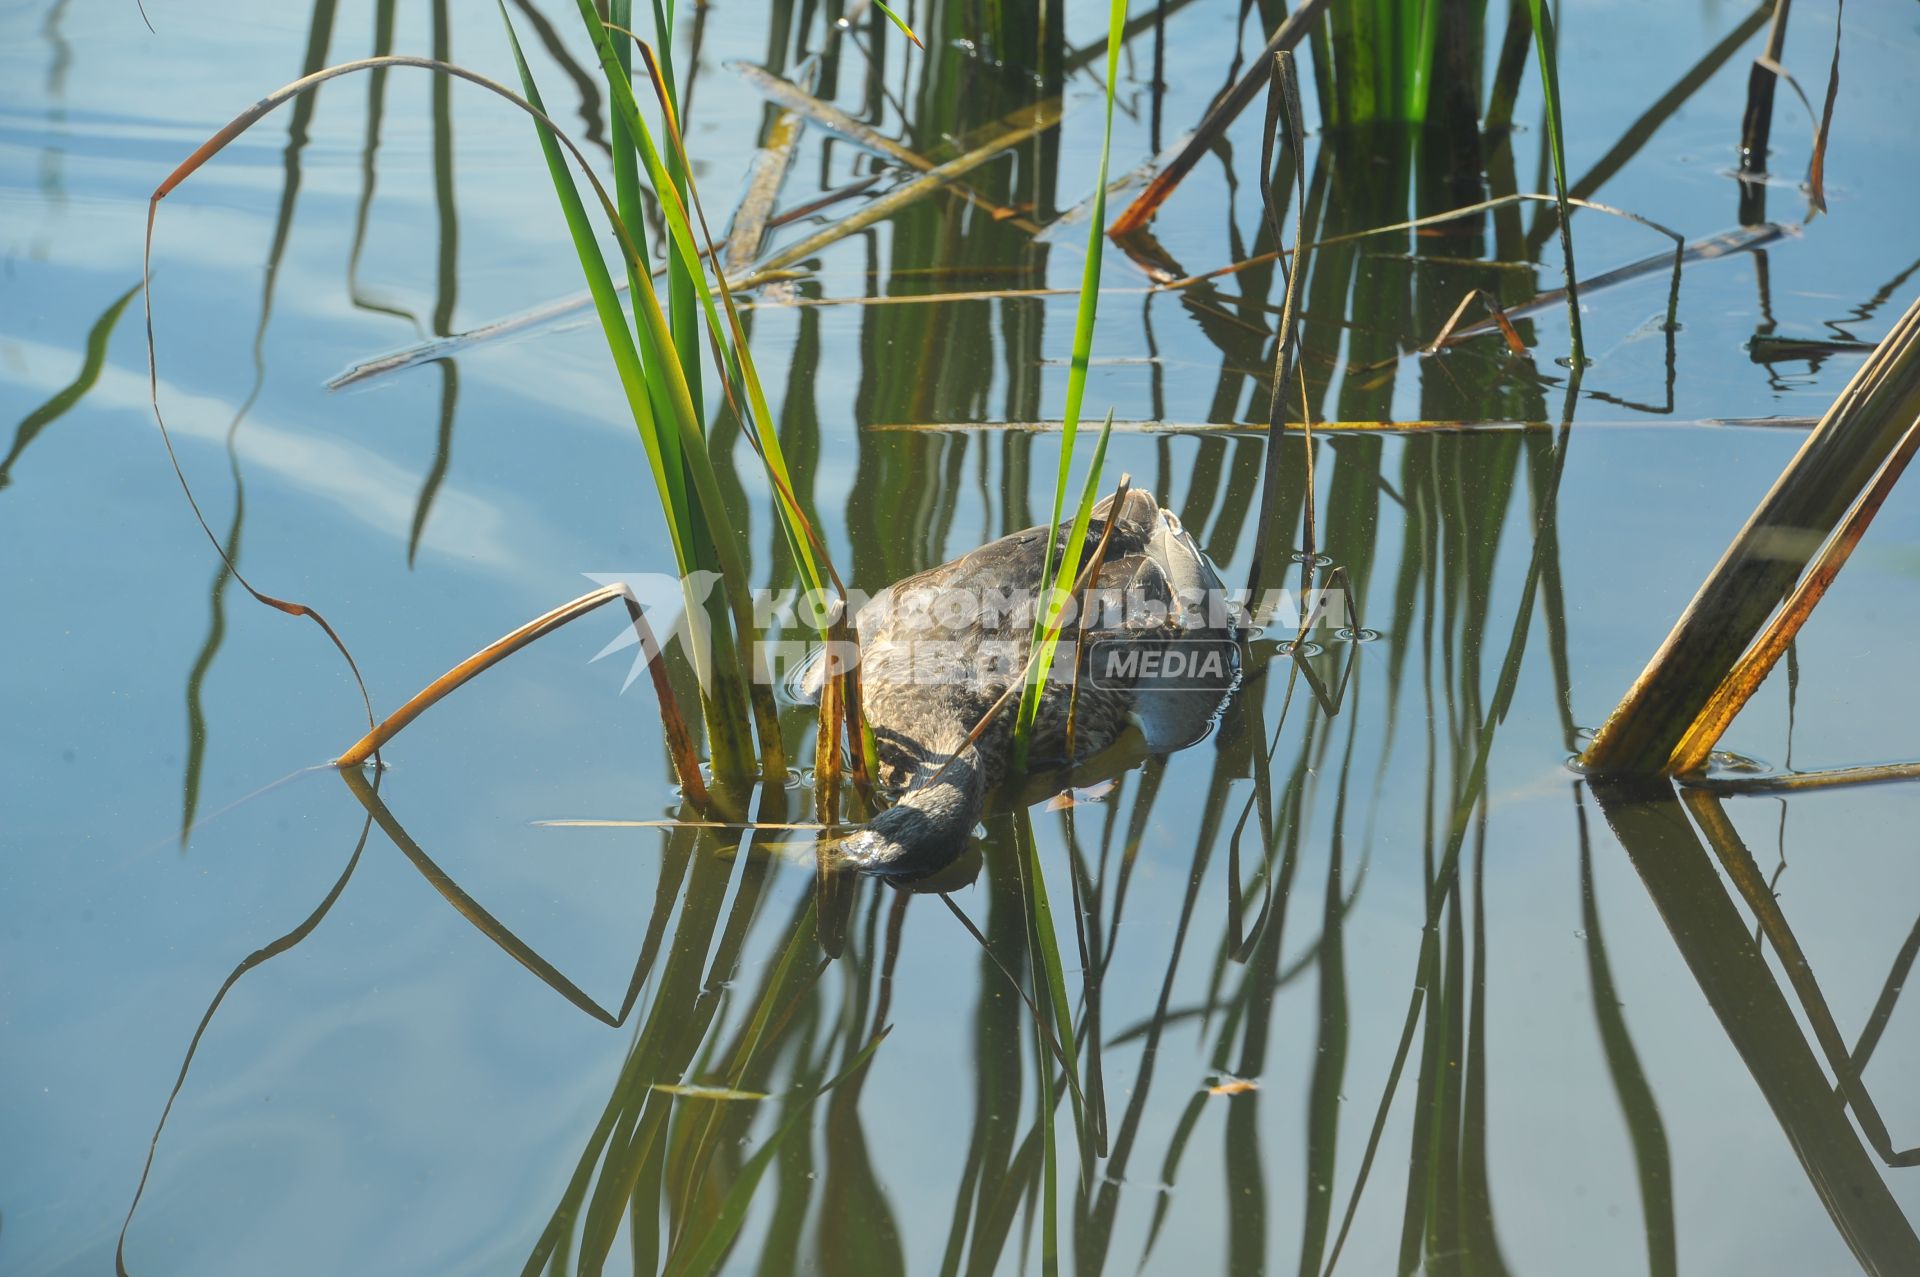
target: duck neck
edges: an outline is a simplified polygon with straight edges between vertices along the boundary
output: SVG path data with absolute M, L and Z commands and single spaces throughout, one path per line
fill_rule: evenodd
M 984 800 L 984 771 L 978 746 L 956 740 L 957 753 L 938 752 L 921 761 L 910 786 L 895 805 L 913 810 L 926 819 L 920 830 L 928 841 L 951 847 L 963 842 L 978 819 Z
M 935 871 L 952 861 L 963 848 L 982 807 L 985 787 L 981 756 L 975 746 L 966 744 L 950 757 L 943 754 L 922 756 L 914 770 L 913 783 L 893 806 L 880 813 L 842 845 L 841 854 L 847 862 L 871 872 L 916 876 Z

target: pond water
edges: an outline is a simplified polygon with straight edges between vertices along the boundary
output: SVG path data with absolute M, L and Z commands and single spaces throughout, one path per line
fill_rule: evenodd
M 1368 641 L 1322 632 L 1321 676 L 1352 671 L 1331 717 L 1267 636 L 1218 728 L 1192 749 L 1002 797 L 939 894 L 815 873 L 811 834 L 537 823 L 666 820 L 680 808 L 649 682 L 596 655 L 621 625 L 604 613 L 554 633 L 439 704 L 389 747 L 377 787 L 321 766 L 366 730 L 356 686 L 319 629 L 254 602 L 223 570 L 173 476 L 149 406 L 139 293 L 147 196 L 226 119 L 302 71 L 391 47 L 515 78 L 497 13 L 425 4 L 209 5 L 90 6 L 37 2 L 0 13 L 0 614 L 5 820 L 0 825 L 0 1271 L 212 1274 L 641 1269 L 859 1273 L 1088 1272 L 1920 1272 L 1920 1170 L 1886 1163 L 1920 1136 L 1919 1016 L 1896 998 L 1920 937 L 1920 790 L 1910 784 L 1762 796 L 1596 794 L 1568 767 L 1863 354 L 1753 340 L 1876 341 L 1920 290 L 1918 13 L 1894 0 L 1847 5 L 1823 215 L 1807 216 L 1812 121 L 1782 92 L 1764 213 L 1743 202 L 1734 145 L 1765 14 L 1720 0 L 1570 4 L 1558 22 L 1570 175 L 1587 195 L 1699 240 L 1772 217 L 1762 244 L 1685 266 L 1673 330 L 1660 269 L 1582 294 L 1587 368 L 1570 396 L 1568 311 L 1551 303 L 1519 319 L 1527 360 L 1491 333 L 1419 354 L 1470 287 L 1518 304 L 1565 279 L 1542 204 L 1323 248 L 1303 293 L 1318 550 L 1345 571 Z M 494 637 L 589 587 L 585 574 L 657 572 L 672 561 L 644 455 L 590 311 L 332 390 L 327 381 L 360 361 L 577 293 L 581 276 L 526 120 L 480 90 L 400 69 L 338 80 L 255 126 L 161 204 L 152 258 L 158 392 L 182 469 L 217 540 L 258 589 L 319 607 L 352 649 L 380 714 Z M 1095 187 L 1105 13 L 1076 4 L 1050 50 L 980 36 L 981 6 L 912 7 L 926 54 L 868 19 L 841 37 L 813 5 L 686 10 L 676 48 L 694 170 L 714 219 L 732 203 L 772 111 L 728 61 L 786 67 L 822 51 L 820 96 L 937 160 L 1057 86 L 1063 123 L 973 173 L 1001 220 L 947 193 L 822 248 L 756 298 L 746 321 L 801 496 L 848 582 L 866 591 L 1048 517 L 1087 224 L 1030 234 Z M 1279 280 L 1262 265 L 1175 290 L 1110 244 L 1086 406 L 1119 421 L 1106 462 L 1172 508 L 1233 584 L 1253 563 Z M 1920 615 L 1920 497 L 1900 488 L 1783 665 L 1722 742 L 1772 772 L 1914 757 L 1920 686 L 1905 673 Z M 1308 237 L 1324 239 L 1551 182 L 1532 67 L 1490 176 L 1441 124 L 1324 127 L 1306 58 Z M 1133 6 L 1112 131 L 1116 175 L 1175 145 L 1261 37 L 1225 0 Z M 1197 275 L 1265 253 L 1257 103 L 1173 194 L 1152 227 L 1160 271 Z M 511 6 L 552 113 L 603 164 L 597 70 L 573 12 Z M 749 521 L 756 584 L 790 581 L 766 481 L 736 425 L 716 420 L 712 445 Z M 789 208 L 870 172 L 868 153 L 809 126 L 781 200 Z M 1573 239 L 1583 279 L 1668 249 L 1647 226 L 1583 211 Z M 1795 5 L 1783 59 L 1819 105 L 1837 13 Z M 1276 499 L 1275 552 L 1300 549 L 1306 453 L 1293 433 Z M 1829 1012 L 1878 1112 L 1841 1104 L 1823 1037 Z M 763 821 L 810 819 L 804 776 L 754 800 Z M 860 207 L 869 191 L 771 233 L 776 250 Z M 804 760 L 810 712 L 787 705 L 788 746 Z M 1489 76 L 1506 19 L 1487 16 Z

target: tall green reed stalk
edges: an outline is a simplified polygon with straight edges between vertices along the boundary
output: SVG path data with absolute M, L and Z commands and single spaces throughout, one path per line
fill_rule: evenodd
M 1087 255 L 1082 277 L 1063 420 L 1060 453 L 1042 577 L 1046 604 L 1036 611 L 1032 643 L 1037 650 L 1019 706 L 1013 734 L 1013 763 L 1016 770 L 1026 766 L 1038 709 L 1058 643 L 1058 621 L 1078 572 L 1094 492 L 1097 488 L 1112 418 L 1109 412 L 1082 489 L 1081 500 L 1065 547 L 1057 545 L 1088 375 L 1105 241 L 1105 214 L 1115 86 L 1118 78 L 1121 35 L 1127 17 L 1125 0 L 1110 3 L 1106 75 L 1104 83 L 1104 125 L 1097 179 L 1089 221 Z
M 774 422 L 731 291 L 721 274 L 708 275 L 700 249 L 713 247 L 682 142 L 671 63 L 672 10 L 655 3 L 656 51 L 628 30 L 630 1 L 613 4 L 611 24 L 584 0 L 579 11 L 605 74 L 612 108 L 616 194 L 634 315 L 630 328 L 573 177 L 548 129 L 539 130 L 553 183 L 647 457 L 684 585 L 701 573 L 717 574 L 721 595 L 702 597 L 687 583 L 688 614 L 703 621 L 712 642 L 695 645 L 713 771 L 726 781 L 781 774 L 786 759 L 747 588 L 744 512 L 732 508 L 723 493 L 707 440 L 703 406 L 702 336 L 706 341 L 730 412 L 743 421 L 775 494 L 786 546 L 809 590 L 846 592 L 799 505 Z M 667 305 L 662 307 L 639 232 L 643 170 L 666 229 Z M 873 746 L 863 726 L 856 677 L 835 673 L 836 689 L 822 703 L 843 711 L 857 755 L 870 772 Z M 637 44 L 655 90 L 667 149 L 658 147 L 632 87 L 632 51 Z M 528 100 L 540 100 L 507 12 L 501 7 Z M 831 711 L 823 719 L 820 746 L 823 757 L 838 758 L 840 723 Z M 820 627 L 821 640 L 846 636 L 844 612 Z

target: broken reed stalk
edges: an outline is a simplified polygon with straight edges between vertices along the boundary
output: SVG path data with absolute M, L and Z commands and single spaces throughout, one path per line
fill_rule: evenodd
M 1751 675 L 1772 643 L 1766 627 L 1784 602 L 1776 627 L 1798 626 L 1819 596 L 1817 592 L 1793 600 L 1802 571 L 1857 510 L 1861 529 L 1879 503 L 1872 496 L 1898 476 L 1894 461 L 1911 452 L 1915 423 L 1920 419 L 1920 301 L 1915 301 L 1854 376 L 1728 548 L 1649 663 L 1582 755 L 1581 766 L 1601 773 L 1673 773 L 1705 756 L 1696 739 L 1682 752 L 1690 731 L 1710 712 L 1724 726 L 1739 705 L 1722 699 L 1722 687 L 1741 704 L 1759 683 L 1729 685 L 1744 668 Z M 1827 580 L 1845 558 L 1837 549 L 1825 559 Z
M 1826 541 L 1808 573 L 1801 579 L 1773 621 L 1726 676 L 1676 748 L 1669 770 L 1682 775 L 1702 768 L 1726 728 L 1774 668 L 1839 573 L 1920 446 L 1920 421 L 1917 417 L 1870 483 L 1849 509 L 1838 530 Z
M 427 709 L 481 673 L 555 629 L 594 610 L 624 593 L 623 586 L 606 586 L 568 602 L 520 626 L 471 655 L 425 687 L 333 761 L 341 768 L 360 766 Z
M 1529 355 L 1528 349 L 1512 322 L 1510 316 L 1492 293 L 1480 288 L 1470 288 L 1434 339 L 1421 349 L 1423 354 L 1434 354 L 1454 340 L 1455 331 L 1460 325 L 1470 304 L 1478 300 L 1503 336 L 1511 353 L 1524 358 Z
M 704 807 L 709 800 L 690 729 L 666 674 L 662 651 L 635 600 L 624 585 L 605 586 L 562 605 L 526 623 L 466 658 L 428 685 L 374 727 L 333 762 L 340 769 L 360 766 L 427 710 L 466 683 L 542 637 L 620 597 L 624 599 L 644 652 L 650 653 L 647 665 L 658 699 L 670 754 L 687 798 Z

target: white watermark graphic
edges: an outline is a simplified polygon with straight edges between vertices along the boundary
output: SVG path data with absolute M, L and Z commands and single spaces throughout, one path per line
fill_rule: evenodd
M 885 642 L 817 641 L 842 615 L 843 600 L 833 591 L 792 589 L 752 592 L 754 680 L 780 682 L 815 660 L 829 676 L 860 668 L 863 679 L 920 683 L 1004 682 L 1017 677 L 1028 659 L 1027 637 L 1043 607 L 1050 607 L 1062 633 L 1051 677 L 1068 679 L 1079 665 L 1076 635 L 1088 635 L 1088 681 L 1117 686 L 1140 680 L 1210 680 L 1222 674 L 1237 633 L 1341 631 L 1350 625 L 1346 591 L 1271 589 L 1254 599 L 1247 590 L 1184 591 L 1171 598 L 1142 589 L 1095 589 L 1084 592 L 924 587 L 882 595 L 888 614 Z M 637 648 L 621 690 L 626 691 L 661 652 L 678 642 L 704 688 L 712 670 L 712 630 L 706 608 L 719 601 L 720 574 L 701 570 L 685 577 L 659 572 L 585 573 L 595 584 L 620 587 L 646 624 L 626 624 L 592 659 Z M 855 589 L 843 604 L 857 617 L 876 598 Z

